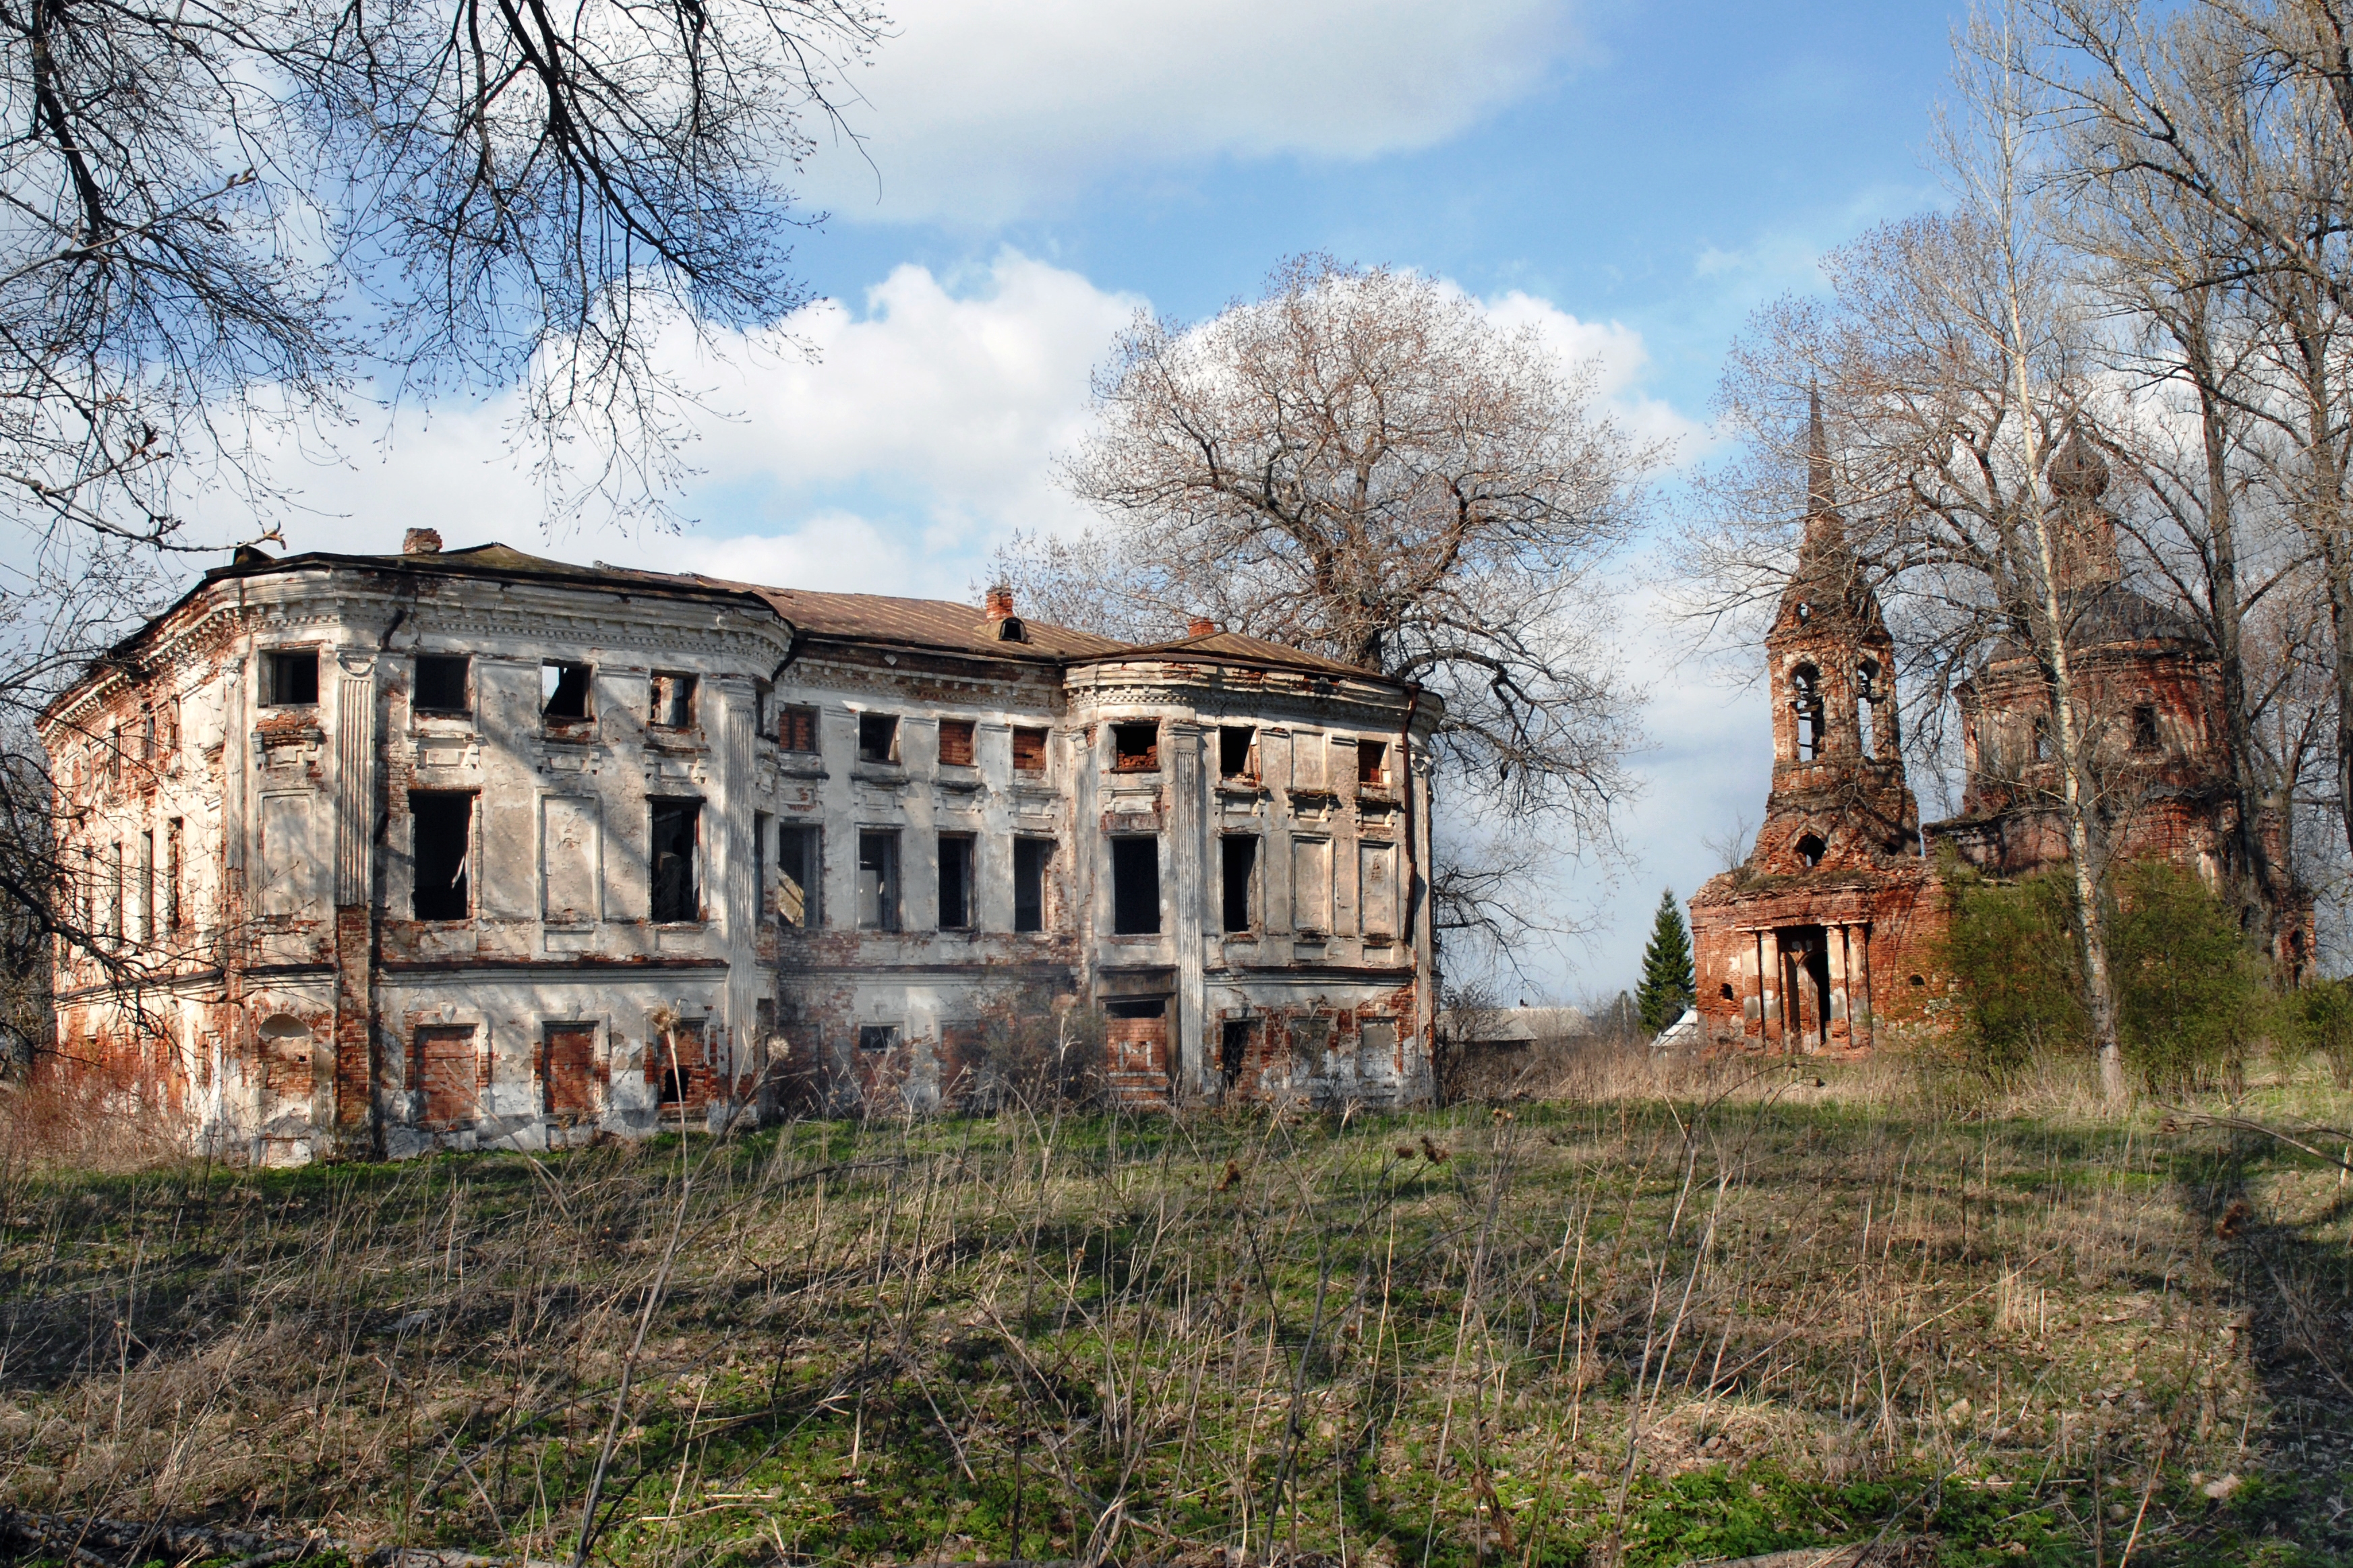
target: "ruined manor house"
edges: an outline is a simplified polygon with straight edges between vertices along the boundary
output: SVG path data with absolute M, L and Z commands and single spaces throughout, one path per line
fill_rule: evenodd
M 986 1079 L 993 1051 L 1048 1051 L 1082 1025 L 1102 1039 L 1109 1091 L 1134 1106 L 1235 1097 L 1409 1101 L 1430 1094 L 1429 747 L 1437 704 L 1410 685 L 1198 622 L 1184 638 L 1143 647 L 1024 620 L 1002 592 L 985 605 L 801 591 L 541 560 L 497 544 L 452 551 L 417 529 L 399 556 L 239 553 L 104 658 L 45 714 L 59 847 L 96 953 L 59 947 L 56 977 L 58 1058 L 219 1152 L 276 1162 L 456 1148 L 539 1148 L 773 1111 L 953 1104 Z

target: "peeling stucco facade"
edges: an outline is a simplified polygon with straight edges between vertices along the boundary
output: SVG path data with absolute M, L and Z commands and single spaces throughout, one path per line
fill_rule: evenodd
M 1147 648 L 1023 621 L 1012 607 L 821 594 L 547 562 L 498 546 L 446 552 L 422 532 L 400 557 L 239 554 L 121 647 L 46 715 L 61 849 L 100 956 L 58 952 L 58 1060 L 183 1129 L 193 1144 L 262 1161 L 564 1143 L 804 1109 L 938 1107 L 971 1089 L 993 1029 L 1102 1012 L 1112 1091 L 1133 1105 L 1238 1096 L 1409 1101 L 1430 1093 L 1429 744 L 1437 710 L 1412 687 L 1211 627 Z

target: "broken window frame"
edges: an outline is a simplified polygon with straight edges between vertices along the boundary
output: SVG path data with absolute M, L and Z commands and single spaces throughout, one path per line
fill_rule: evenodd
M 649 879 L 649 919 L 656 924 L 694 924 L 702 922 L 700 828 L 704 802 L 697 797 L 649 797 L 647 867 Z M 684 828 L 684 853 L 678 852 L 675 826 L 671 833 L 672 843 L 665 848 L 663 825 L 666 816 L 675 823 L 682 818 Z
M 777 837 L 777 865 L 779 882 L 776 912 L 781 923 L 789 930 L 814 931 L 822 927 L 823 825 L 801 821 L 786 821 L 779 824 Z M 800 917 L 795 918 L 792 904 L 797 894 Z
M 1257 746 L 1257 727 L 1250 725 L 1221 725 L 1219 730 L 1219 773 L 1221 778 L 1255 780 L 1260 773 Z
M 472 884 L 475 831 L 478 816 L 477 791 L 420 790 L 410 792 L 411 870 L 411 918 L 422 923 L 461 923 L 473 918 Z M 446 856 L 446 845 L 437 844 L 429 858 L 425 838 L 430 821 L 439 824 L 435 831 L 447 827 L 461 806 L 464 813 L 454 862 Z
M 945 832 L 937 835 L 936 857 L 937 877 L 937 927 L 944 931 L 969 931 L 978 928 L 975 879 L 976 863 L 976 837 L 971 833 Z
M 1012 731 L 1013 769 L 1018 773 L 1045 773 L 1049 769 L 1049 730 L 1040 727 L 1017 726 Z
M 414 657 L 412 671 L 412 710 L 419 716 L 447 718 L 470 716 L 473 711 L 470 656 L 463 654 L 420 654 Z M 452 666 L 454 669 L 455 702 L 436 700 L 450 696 Z
M 900 763 L 900 720 L 895 714 L 862 711 L 858 714 L 858 761 L 870 765 L 894 766 Z
M 976 722 L 968 719 L 942 719 L 938 724 L 938 761 L 944 766 L 969 768 L 976 766 Z
M 861 1053 L 871 1054 L 886 1053 L 898 1047 L 902 1042 L 902 1029 L 899 1024 L 859 1025 L 858 1048 Z
M 264 656 L 264 706 L 275 709 L 315 708 L 319 702 L 321 652 L 317 647 L 269 649 Z
M 563 660 L 543 660 L 541 664 L 542 721 L 550 728 L 581 724 L 594 721 L 593 667 L 584 662 Z M 560 699 L 565 701 L 565 710 L 559 711 L 556 706 Z
M 1257 931 L 1261 926 L 1258 868 L 1262 847 L 1261 836 L 1254 834 L 1228 834 L 1219 836 L 1219 864 L 1221 931 L 1228 935 L 1247 935 Z M 1240 877 L 1237 886 L 1236 872 L 1239 859 Z
M 860 828 L 859 835 L 857 874 L 857 923 L 860 931 L 898 931 L 903 925 L 902 871 L 899 830 L 892 828 Z
M 1056 843 L 1051 838 L 1016 837 L 1013 842 L 1014 889 L 1013 929 L 1016 933 L 1040 933 L 1048 929 L 1050 879 Z
M 1388 763 L 1388 743 L 1383 740 L 1360 739 L 1357 743 L 1357 759 L 1356 780 L 1359 788 L 1383 789 L 1389 784 Z
M 696 728 L 699 679 L 691 672 L 659 670 L 650 672 L 649 679 L 648 727 L 679 733 Z
M 1111 725 L 1113 759 L 1112 771 L 1124 773 L 1160 772 L 1159 749 L 1160 723 L 1156 721 L 1116 721 Z
M 1158 837 L 1155 835 L 1119 835 L 1109 839 L 1112 928 L 1113 936 L 1158 937 L 1163 931 Z
M 815 705 L 789 704 L 780 709 L 776 737 L 783 750 L 796 754 L 817 755 L 820 752 L 818 710 Z

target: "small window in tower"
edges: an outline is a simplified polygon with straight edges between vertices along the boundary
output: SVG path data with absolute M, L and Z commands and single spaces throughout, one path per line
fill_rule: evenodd
M 1826 850 L 1825 842 L 1819 837 L 1810 834 L 1800 838 L 1796 845 L 1796 851 L 1802 864 L 1809 868 L 1818 868 L 1823 859 Z
M 1113 725 L 1114 769 L 1121 772 L 1155 772 L 1159 765 L 1157 751 L 1158 727 L 1157 723 L 1124 723 Z
M 1161 930 L 1157 840 L 1152 837 L 1134 837 L 1111 839 L 1113 902 L 1113 932 L 1120 935 L 1157 935 Z
M 1256 731 L 1253 726 L 1226 725 L 1219 728 L 1220 775 L 1229 778 L 1254 777 L 1256 771 L 1253 760 Z
M 975 764 L 976 721 L 969 720 L 942 720 L 939 724 L 938 761 L 944 765 L 969 767 Z
M 414 706 L 420 712 L 462 714 L 470 711 L 469 686 L 470 660 L 466 656 L 419 656 L 416 658 Z
M 1736 1000 L 1736 994 L 1732 985 L 1727 983 L 1720 986 L 1720 999 L 1729 1002 Z
M 274 707 L 314 706 L 318 703 L 319 678 L 319 654 L 314 648 L 274 653 L 268 655 L 266 703 Z
M 580 721 L 589 717 L 590 667 L 584 664 L 548 662 L 542 665 L 543 717 L 550 721 Z
M 863 763 L 890 763 L 898 761 L 898 719 L 892 715 L 867 712 L 859 716 L 859 757 Z
M 1024 773 L 1045 773 L 1047 766 L 1047 731 L 1041 728 L 1016 727 L 1013 732 L 1013 757 L 1015 771 Z
M 2156 709 L 2153 705 L 2142 704 L 2133 709 L 2133 751 L 2143 753 L 2153 753 L 2162 749 Z
M 786 752 L 816 755 L 819 751 L 818 722 L 818 710 L 814 706 L 788 705 L 780 710 L 777 733 L 780 745 Z
M 1818 759 L 1822 753 L 1824 743 L 1824 716 L 1819 673 L 1811 665 L 1800 664 L 1790 671 L 1791 705 L 1797 723 L 1799 757 L 1806 760 Z
M 696 678 L 690 674 L 656 671 L 650 679 L 650 706 L 649 721 L 652 727 L 679 730 L 687 729 L 694 725 Z
M 1387 744 L 1379 741 L 1363 740 L 1358 742 L 1358 783 L 1360 786 L 1379 787 L 1387 784 Z
M 1228 835 L 1220 838 L 1222 927 L 1227 933 L 1242 933 L 1253 930 L 1254 876 L 1260 839 L 1254 835 Z

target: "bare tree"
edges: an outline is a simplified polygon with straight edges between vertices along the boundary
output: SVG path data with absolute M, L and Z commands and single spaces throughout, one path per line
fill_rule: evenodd
M 1426 686 L 1445 703 L 1437 763 L 1454 809 L 1521 824 L 1551 823 L 1576 848 L 1609 842 L 1610 808 L 1629 788 L 1621 759 L 1637 736 L 1630 691 L 1615 667 L 1600 572 L 1636 519 L 1642 481 L 1663 452 L 1634 440 L 1593 405 L 1591 368 L 1564 368 L 1532 332 L 1498 330 L 1472 300 L 1432 279 L 1308 255 L 1279 267 L 1264 293 L 1195 327 L 1144 315 L 1121 337 L 1094 384 L 1098 429 L 1065 467 L 1066 483 L 1106 516 L 1103 528 L 1075 542 L 1019 540 L 996 564 L 1046 615 L 1133 636 L 1176 632 L 1194 615 Z M 1459 929 L 1510 930 L 1494 920 L 1514 879 L 1460 865 L 1436 885 Z

